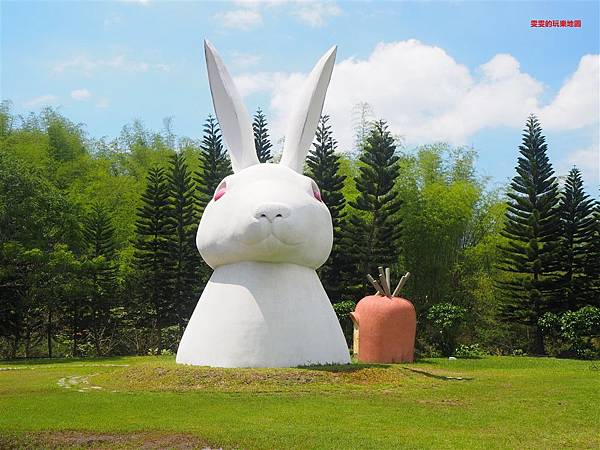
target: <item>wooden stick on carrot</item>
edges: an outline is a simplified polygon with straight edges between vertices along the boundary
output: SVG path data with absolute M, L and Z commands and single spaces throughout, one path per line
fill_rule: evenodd
M 377 281 L 369 274 L 367 274 L 367 278 L 369 281 L 374 287 L 379 295 L 385 296 L 385 294 L 383 290 Z
M 400 291 L 407 281 L 411 274 L 409 273 L 411 272 L 407 272 L 400 280 L 392 295 L 394 297 L 398 295 Z
M 385 269 L 386 282 L 388 289 L 388 290 L 391 294 L 391 271 L 389 267 Z
M 387 284 L 385 273 L 383 269 L 384 268 L 380 266 L 379 268 L 378 266 L 379 274 L 379 280 L 380 284 L 383 288 L 386 297 L 391 297 L 391 294 L 389 286 Z

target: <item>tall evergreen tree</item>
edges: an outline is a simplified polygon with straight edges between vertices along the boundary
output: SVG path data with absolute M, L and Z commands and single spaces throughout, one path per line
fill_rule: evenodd
M 587 303 L 595 306 L 600 307 L 600 203 L 596 202 L 593 214 L 593 224 L 591 237 L 586 246 L 585 275 L 587 280 L 586 287 L 586 299 Z
M 171 156 L 169 178 L 169 200 L 172 207 L 169 211 L 170 221 L 170 229 L 168 247 L 169 257 L 173 271 L 174 293 L 174 311 L 179 326 L 182 331 L 191 314 L 196 303 L 199 291 L 200 269 L 200 257 L 196 249 L 195 240 L 197 225 L 195 210 L 195 186 L 184 157 L 181 153 L 176 153 Z
M 502 316 L 504 320 L 514 322 L 533 327 L 535 339 L 533 350 L 542 355 L 544 351 L 542 331 L 538 325 L 538 321 L 544 313 L 551 311 L 559 311 L 565 307 L 557 290 L 559 286 L 557 278 L 558 263 L 557 252 L 560 228 L 558 184 L 552 167 L 547 156 L 547 146 L 539 122 L 533 115 L 528 118 L 519 150 L 521 155 L 518 159 L 517 172 L 510 186 L 509 199 L 505 225 L 502 235 L 508 239 L 507 244 L 502 246 L 501 269 L 511 274 L 510 278 L 499 283 L 506 291 L 506 302 L 503 307 Z
M 90 278 L 91 285 L 88 310 L 89 314 L 86 321 L 97 355 L 103 354 L 102 341 L 111 324 L 111 309 L 116 306 L 117 283 L 116 244 L 115 236 L 116 232 L 112 219 L 106 208 L 98 202 L 94 202 L 91 211 L 84 222 L 83 233 L 84 242 L 93 261 L 85 267 Z
M 346 177 L 340 174 L 340 157 L 334 153 L 338 144 L 332 135 L 331 127 L 328 123 L 329 115 L 321 116 L 316 132 L 316 141 L 307 158 L 308 175 L 316 182 L 319 187 L 322 199 L 329 209 L 332 218 L 333 228 L 333 245 L 332 252 L 328 260 L 319 270 L 319 274 L 325 289 L 333 303 L 341 301 L 344 281 L 339 272 L 346 260 L 341 242 L 341 237 L 345 215 L 345 209 L 346 201 L 342 192 Z
M 568 175 L 560 201 L 561 230 L 560 260 L 564 274 L 563 281 L 567 303 L 566 307 L 573 310 L 586 305 L 591 281 L 590 277 L 586 276 L 585 270 L 587 253 L 590 247 L 594 232 L 595 222 L 593 215 L 593 202 L 584 191 L 581 173 L 577 168 L 572 168 Z
M 363 294 L 369 289 L 365 280 L 366 273 L 377 273 L 377 266 L 387 266 L 396 265 L 398 261 L 400 238 L 402 234 L 401 219 L 397 214 L 402 204 L 399 194 L 394 188 L 399 172 L 398 162 L 399 158 L 395 153 L 396 149 L 395 141 L 384 120 L 377 120 L 373 125 L 364 143 L 363 151 L 360 157 L 359 173 L 355 181 L 359 194 L 355 201 L 351 201 L 350 205 L 354 210 L 350 217 L 343 241 L 347 254 L 355 255 L 355 272 L 353 278 L 353 283 L 360 283 L 355 292 Z
M 171 216 L 169 200 L 169 186 L 168 179 L 163 168 L 155 167 L 149 170 L 146 189 L 142 196 L 142 205 L 138 210 L 136 224 L 136 239 L 134 243 L 136 260 L 141 282 L 139 296 L 142 316 L 146 320 L 150 320 L 159 352 L 162 347 L 162 328 L 172 322 L 172 282 L 171 278 L 173 271 L 169 255 L 168 241 L 171 229 Z
M 269 162 L 272 158 L 271 151 L 272 145 L 269 139 L 266 117 L 260 108 L 259 108 L 253 118 L 253 126 L 255 145 L 258 159 L 262 163 Z
M 102 256 L 108 260 L 114 259 L 116 255 L 116 244 L 115 237 L 116 231 L 111 218 L 106 208 L 100 202 L 93 202 L 90 214 L 86 217 L 83 229 L 83 238 L 90 254 L 94 258 Z
M 201 146 L 200 159 L 200 171 L 196 179 L 196 183 L 198 192 L 198 200 L 199 212 L 201 215 L 210 200 L 211 200 L 215 190 L 222 179 L 232 173 L 230 162 L 226 151 L 223 145 L 221 133 L 216 119 L 210 114 L 204 126 L 204 134 Z

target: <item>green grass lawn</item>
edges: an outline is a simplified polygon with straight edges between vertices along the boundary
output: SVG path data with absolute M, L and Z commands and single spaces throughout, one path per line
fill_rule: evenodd
M 541 448 L 600 448 L 600 363 L 545 358 L 505 357 L 450 361 L 441 359 L 424 360 L 414 364 L 386 365 L 360 365 L 287 369 L 214 369 L 177 366 L 173 357 L 124 357 L 120 358 L 65 360 L 32 360 L 0 363 L 0 447 L 120 447 L 193 448 L 202 446 L 251 449 L 258 448 L 378 448 Z

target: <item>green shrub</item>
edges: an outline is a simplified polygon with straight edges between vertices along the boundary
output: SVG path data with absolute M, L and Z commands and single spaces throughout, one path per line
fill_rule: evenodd
M 337 315 L 339 320 L 349 318 L 350 312 L 353 312 L 356 306 L 356 303 L 350 300 L 346 300 L 338 303 L 333 304 L 333 308 Z
M 443 356 L 452 356 L 456 347 L 456 340 L 461 326 L 464 322 L 466 311 L 464 308 L 450 303 L 439 303 L 431 307 L 427 313 L 427 317 L 433 330 L 434 334 L 433 340 L 437 343 Z
M 333 308 L 337 316 L 339 321 L 348 345 L 352 345 L 353 327 L 352 321 L 350 317 L 350 313 L 354 311 L 356 306 L 355 302 L 350 300 L 346 300 L 333 304 Z
M 561 318 L 561 327 L 563 336 L 568 339 L 573 341 L 584 336 L 591 337 L 600 336 L 600 308 L 591 306 L 587 306 L 575 311 L 569 311 L 563 314 Z
M 430 358 L 439 358 L 443 356 L 437 346 L 432 344 L 429 340 L 422 336 L 420 336 L 418 332 L 415 345 L 415 359 Z
M 481 348 L 479 344 L 465 345 L 467 344 L 461 344 L 457 346 L 457 347 L 454 353 L 454 357 L 465 359 L 474 359 L 484 357 L 487 353 Z
M 600 350 L 594 339 L 600 337 L 600 308 L 591 306 L 587 306 L 575 311 L 569 311 L 559 315 L 548 313 L 544 314 L 538 322 L 544 333 L 546 338 L 545 344 L 547 352 L 552 356 L 575 357 L 582 359 L 592 359 L 600 357 Z

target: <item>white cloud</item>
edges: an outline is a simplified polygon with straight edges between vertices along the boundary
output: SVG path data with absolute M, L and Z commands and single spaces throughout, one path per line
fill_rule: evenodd
M 258 64 L 262 60 L 261 56 L 254 54 L 245 53 L 241 53 L 233 50 L 232 55 L 232 66 L 239 68 L 246 68 L 254 66 Z
M 568 130 L 600 122 L 600 55 L 585 55 L 581 59 L 578 67 L 574 74 L 568 79 L 552 102 L 540 111 L 540 119 L 544 127 L 560 130 Z
M 66 61 L 55 64 L 51 69 L 56 73 L 60 73 L 71 70 L 81 72 L 87 76 L 91 76 L 94 72 L 105 70 L 116 70 L 128 72 L 164 71 L 167 72 L 171 69 L 167 64 L 161 63 L 153 63 L 142 61 L 131 60 L 126 56 L 122 54 L 109 59 L 103 59 L 101 58 L 95 59 L 87 55 L 80 55 Z
M 513 74 L 519 71 L 520 66 L 517 60 L 509 54 L 497 54 L 490 61 L 480 66 L 482 71 L 489 80 L 499 80 L 508 78 Z
M 327 1 L 323 2 L 313 1 L 309 1 L 305 2 L 299 2 L 298 6 L 292 11 L 293 15 L 303 22 L 313 27 L 320 27 L 324 25 L 328 17 L 340 15 L 341 10 L 336 3 Z
M 72 98 L 76 100 L 81 101 L 89 99 L 91 95 L 90 91 L 84 88 L 85 89 L 78 89 L 71 91 L 70 95 L 71 97 Z
M 471 81 L 466 89 L 458 91 L 459 97 L 454 104 L 447 108 L 441 113 L 430 118 L 424 115 L 420 118 L 426 122 L 416 134 L 419 140 L 425 139 L 432 134 L 441 140 L 445 140 L 458 144 L 463 144 L 469 136 L 484 128 L 503 127 L 521 127 L 528 115 L 538 109 L 538 96 L 543 92 L 543 84 L 520 71 L 519 64 L 512 56 L 504 54 L 494 56 L 488 63 L 481 65 L 482 78 L 475 79 L 469 74 Z M 419 99 L 414 99 L 417 104 Z
M 544 85 L 520 69 L 519 62 L 510 54 L 497 54 L 475 70 L 471 70 L 454 59 L 441 48 L 424 44 L 416 40 L 378 44 L 366 59 L 350 58 L 336 63 L 323 112 L 329 114 L 341 149 L 351 149 L 353 142 L 352 108 L 359 102 L 368 102 L 372 107 L 376 117 L 386 119 L 393 133 L 403 135 L 409 145 L 440 140 L 464 145 L 473 134 L 483 129 L 497 127 L 522 128 L 529 113 L 540 113 L 544 130 L 580 128 L 598 120 L 599 98 L 596 93 L 600 82 L 597 70 L 598 56 L 584 56 L 576 72 L 565 84 L 554 101 L 543 107 L 539 104 Z M 272 134 L 276 139 L 283 135 L 291 105 L 307 74 L 293 73 L 246 73 L 234 78 L 243 96 L 262 91 L 270 95 L 269 110 Z
M 263 21 L 262 16 L 256 9 L 250 8 L 242 8 L 219 13 L 215 16 L 220 20 L 225 27 L 246 31 L 256 26 L 261 25 Z
M 333 1 L 301 0 L 238 0 L 233 3 L 238 7 L 232 10 L 216 14 L 215 17 L 222 22 L 223 26 L 245 31 L 256 27 L 263 24 L 263 10 L 270 9 L 285 7 L 287 12 L 302 22 L 312 27 L 320 27 L 324 25 L 329 17 L 337 16 L 342 12 L 337 3 Z
M 31 99 L 23 103 L 23 107 L 28 108 L 34 108 L 46 106 L 52 106 L 58 104 L 58 96 L 51 94 L 46 94 Z
M 594 191 L 590 191 L 594 196 L 597 192 L 597 186 L 600 181 L 600 147 L 596 144 L 588 147 L 582 148 L 569 152 L 563 159 L 558 162 L 556 169 L 558 174 L 566 175 L 571 168 L 575 165 L 582 172 L 582 176 L 584 181 L 591 186 L 595 186 Z
M 287 86 L 290 82 L 299 84 L 300 86 L 305 78 L 305 74 L 289 74 L 282 72 L 261 72 L 253 74 L 245 74 L 234 77 L 236 86 L 242 96 L 247 96 L 257 92 L 273 90 L 273 96 L 275 96 L 277 91 L 288 90 Z

